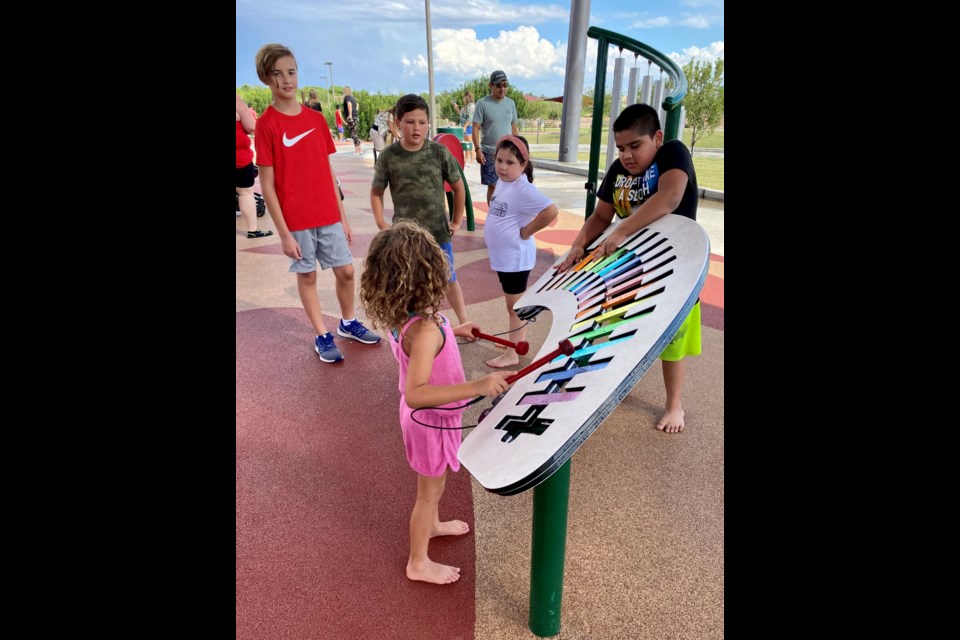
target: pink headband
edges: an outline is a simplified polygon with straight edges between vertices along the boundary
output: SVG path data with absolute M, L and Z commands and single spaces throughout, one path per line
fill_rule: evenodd
M 529 163 L 529 157 L 526 145 L 518 137 L 511 135 L 504 135 L 499 139 L 497 146 L 504 141 L 508 141 L 517 147 L 525 163 Z

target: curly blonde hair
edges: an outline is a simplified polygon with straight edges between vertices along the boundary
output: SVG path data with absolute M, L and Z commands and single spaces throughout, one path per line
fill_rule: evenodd
M 450 274 L 450 269 L 447 257 L 430 232 L 413 220 L 397 220 L 391 228 L 379 232 L 371 241 L 361 277 L 359 298 L 367 316 L 375 326 L 389 330 L 402 328 L 412 313 L 439 323 L 437 316 Z

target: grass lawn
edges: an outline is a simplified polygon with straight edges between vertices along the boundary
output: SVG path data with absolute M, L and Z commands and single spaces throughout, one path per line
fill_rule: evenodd
M 696 148 L 724 148 L 724 130 L 718 130 L 697 140 Z M 683 131 L 682 141 L 689 149 L 691 137 L 691 129 L 687 128 Z
M 699 187 L 720 190 L 724 190 L 724 158 L 694 155 L 693 159 Z M 528 128 L 520 133 L 532 144 L 559 144 L 559 129 L 554 128 L 537 130 Z M 724 149 L 724 130 L 718 130 L 698 140 L 696 147 L 700 149 L 713 148 Z M 555 150 L 531 152 L 531 157 L 556 160 L 559 153 Z M 579 140 L 580 144 L 590 144 L 590 127 L 582 127 L 580 131 Z M 601 131 L 601 162 L 605 160 L 607 128 Z M 683 132 L 682 140 L 689 149 L 691 136 L 691 130 L 687 128 Z M 578 160 L 584 162 L 589 161 L 589 152 L 578 152 Z
M 695 155 L 693 157 L 694 168 L 696 172 L 698 187 L 724 191 L 724 158 L 720 157 L 701 156 Z
M 693 160 L 697 178 L 698 187 L 724 191 L 724 158 L 694 155 Z M 530 157 L 557 160 L 557 151 L 532 151 Z M 589 162 L 589 156 L 588 152 L 579 152 L 578 161 Z M 601 163 L 605 158 L 605 151 L 601 156 Z
M 538 133 L 536 129 L 527 128 L 520 133 L 532 144 L 559 144 L 560 133 L 558 128 L 542 129 Z M 724 148 L 724 130 L 718 130 L 698 140 L 696 148 Z M 579 144 L 590 144 L 590 127 L 581 127 L 579 134 Z M 683 133 L 682 141 L 689 149 L 692 129 L 686 128 Z M 607 128 L 601 130 L 601 144 L 606 146 Z

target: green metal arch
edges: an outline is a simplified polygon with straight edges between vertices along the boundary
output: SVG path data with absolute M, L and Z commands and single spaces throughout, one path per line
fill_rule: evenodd
M 665 141 L 680 138 L 680 108 L 687 91 L 687 83 L 684 73 L 677 63 L 660 52 L 645 44 L 628 37 L 597 27 L 588 27 L 587 36 L 598 40 L 598 44 L 589 161 L 585 218 L 589 217 L 595 209 L 597 180 L 599 169 L 599 160 L 601 144 L 601 133 L 609 46 L 613 45 L 640 55 L 653 62 L 666 71 L 674 86 L 673 91 L 661 102 L 666 115 L 663 125 Z

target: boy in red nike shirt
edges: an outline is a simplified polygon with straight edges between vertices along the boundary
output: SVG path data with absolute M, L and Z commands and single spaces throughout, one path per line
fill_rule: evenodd
M 348 246 L 352 241 L 352 233 L 337 191 L 336 179 L 328 156 L 337 152 L 325 118 L 318 112 L 302 106 L 297 100 L 298 81 L 296 60 L 291 50 L 282 44 L 266 44 L 256 53 L 255 64 L 259 79 L 271 89 L 273 100 L 257 122 L 255 141 L 262 194 L 282 244 L 282 250 L 291 260 L 289 271 L 297 274 L 298 292 L 305 311 L 316 331 L 315 348 L 321 361 L 330 363 L 342 361 L 343 357 L 336 345 L 332 334 L 326 330 L 316 287 L 317 267 L 333 269 L 342 319 L 339 323 L 337 335 L 367 344 L 377 344 L 381 338 L 363 326 L 355 317 L 355 292 L 353 259 Z

